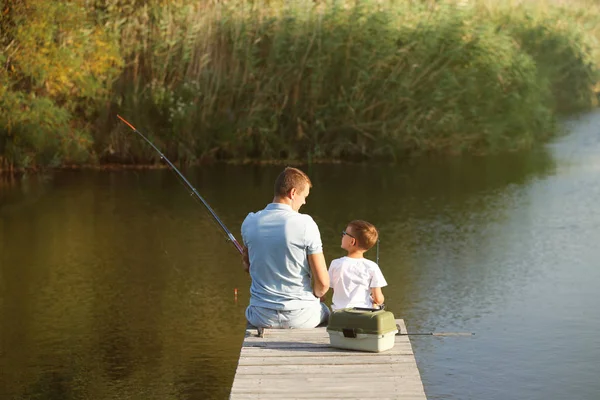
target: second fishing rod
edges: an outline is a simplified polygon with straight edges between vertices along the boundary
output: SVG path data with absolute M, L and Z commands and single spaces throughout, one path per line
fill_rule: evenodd
M 198 192 L 196 189 L 164 154 L 144 135 L 129 122 L 119 115 L 116 116 L 128 126 L 151 146 L 169 166 L 181 179 L 187 187 L 191 190 L 191 194 L 201 201 L 214 219 L 224 231 L 228 238 L 233 244 L 239 252 L 239 253 L 243 255 L 243 248 L 230 231 L 220 219 L 212 208 L 202 196 Z

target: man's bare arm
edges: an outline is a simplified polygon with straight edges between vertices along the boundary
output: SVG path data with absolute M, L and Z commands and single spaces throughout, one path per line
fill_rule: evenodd
M 317 253 L 308 255 L 308 260 L 313 278 L 313 292 L 315 296 L 320 298 L 328 292 L 330 282 L 325 259 L 323 253 Z

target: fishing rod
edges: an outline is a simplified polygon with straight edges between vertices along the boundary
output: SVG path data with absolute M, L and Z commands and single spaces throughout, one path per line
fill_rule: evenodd
M 241 255 L 243 252 L 243 248 L 210 206 L 205 200 L 184 176 L 164 154 L 146 137 L 129 122 L 119 115 L 117 115 L 118 118 L 132 129 L 136 133 L 144 139 L 160 156 L 177 174 L 191 190 L 193 195 L 195 195 L 203 204 L 227 235 L 229 240 L 232 242 Z

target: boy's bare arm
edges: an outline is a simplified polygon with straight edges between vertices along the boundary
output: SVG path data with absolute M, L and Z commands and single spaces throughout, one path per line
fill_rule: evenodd
M 384 303 L 384 296 L 380 287 L 376 288 L 371 288 L 371 296 L 373 300 L 374 305 L 380 305 Z
M 316 254 L 312 254 L 308 255 L 308 260 L 313 278 L 313 291 L 315 296 L 321 298 L 328 291 L 330 282 L 325 259 L 323 253 Z

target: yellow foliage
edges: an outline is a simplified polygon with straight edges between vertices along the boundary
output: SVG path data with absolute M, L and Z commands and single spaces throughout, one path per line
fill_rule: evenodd
M 68 97 L 95 97 L 106 91 L 106 86 L 120 69 L 121 63 L 116 42 L 100 29 L 89 23 L 84 0 L 53 2 L 45 0 L 29 0 L 26 5 L 14 6 L 15 22 L 16 27 L 13 33 L 13 39 L 18 45 L 10 60 L 15 69 L 12 73 L 12 81 L 30 80 L 33 86 L 31 90 L 38 96 L 47 96 L 68 105 Z
M 50 164 L 70 160 L 83 160 L 90 156 L 91 143 L 84 119 L 94 111 L 95 103 L 107 94 L 113 81 L 119 74 L 122 64 L 116 37 L 98 27 L 94 15 L 94 7 L 91 2 L 83 0 L 50 1 L 46 0 L 5 0 L 0 17 L 0 64 L 7 66 L 0 69 L 0 148 L 9 162 L 24 166 L 34 166 L 39 162 Z

